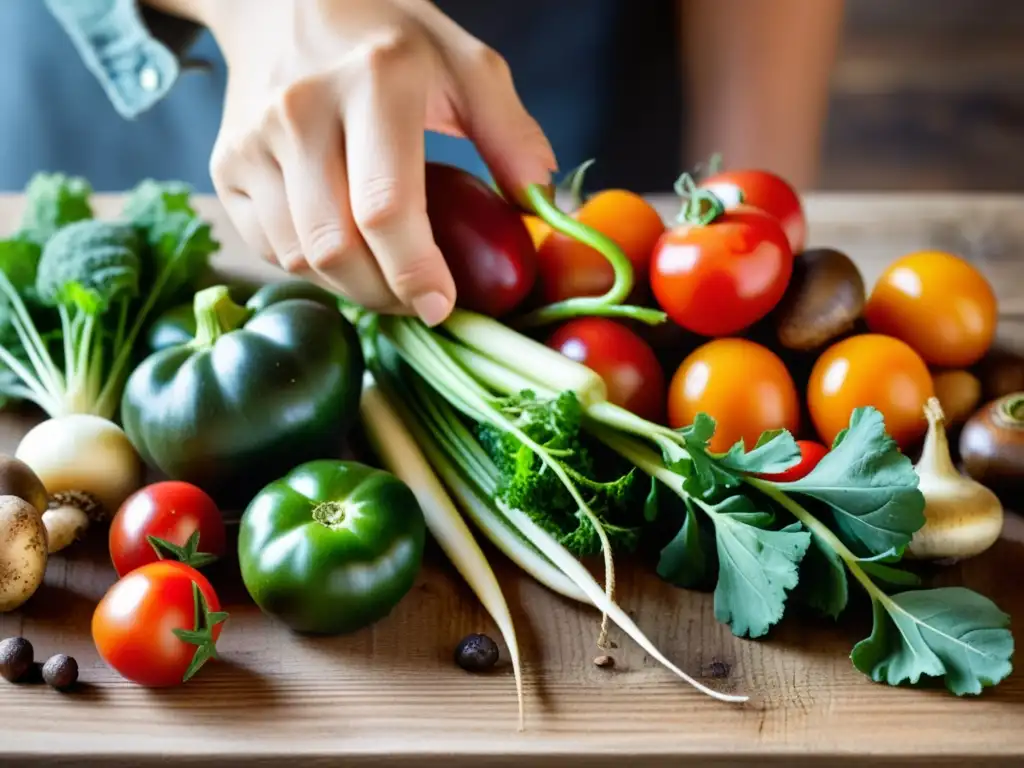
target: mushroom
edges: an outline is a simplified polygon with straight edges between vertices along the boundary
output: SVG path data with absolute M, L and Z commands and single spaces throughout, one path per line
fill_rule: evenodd
M 865 285 L 859 270 L 849 257 L 837 250 L 828 247 L 805 251 L 795 257 L 793 274 L 788 288 L 774 314 L 775 331 L 780 344 L 790 350 L 811 351 L 819 348 L 852 328 L 863 309 L 866 299 Z
M 1009 394 L 987 403 L 964 424 L 959 441 L 960 454 L 964 469 L 972 478 L 999 493 L 1012 493 L 1024 490 L 1024 391 Z

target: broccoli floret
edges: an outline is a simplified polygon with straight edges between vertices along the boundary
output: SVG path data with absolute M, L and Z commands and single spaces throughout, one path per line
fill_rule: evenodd
M 140 255 L 140 242 L 136 231 L 131 226 L 99 220 L 85 220 L 68 225 L 56 233 L 46 244 L 39 263 L 35 289 L 41 301 L 52 306 L 65 305 L 73 306 L 90 315 L 104 312 L 115 301 L 132 299 L 139 295 L 141 262 Z
M 606 482 L 598 479 L 590 448 L 582 442 L 581 431 L 582 407 L 573 392 L 565 392 L 551 400 L 540 400 L 530 391 L 501 402 L 502 410 L 520 430 L 560 462 L 601 524 L 615 548 L 629 550 L 636 544 L 636 530 L 616 524 L 633 484 L 633 475 L 629 473 Z M 477 427 L 479 440 L 501 473 L 498 495 L 508 505 L 524 512 L 577 556 L 597 554 L 602 549 L 598 533 L 563 483 L 535 452 L 510 433 L 487 424 L 481 424 Z
M 61 228 L 73 222 L 92 218 L 93 214 L 90 203 L 92 191 L 91 185 L 83 178 L 56 174 L 38 173 L 31 179 L 25 191 L 27 206 L 23 215 L 19 235 L 20 239 L 31 241 L 41 247 Z

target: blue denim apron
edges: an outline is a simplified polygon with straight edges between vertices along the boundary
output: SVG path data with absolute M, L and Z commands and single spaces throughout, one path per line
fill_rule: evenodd
M 632 4 L 646 9 L 627 11 L 619 0 L 518 0 L 514 3 L 483 3 L 476 0 L 439 0 L 438 5 L 465 28 L 500 51 L 510 62 L 521 98 L 549 136 L 564 171 L 593 156 L 599 159 L 590 178 L 597 184 L 615 183 L 639 189 L 667 188 L 676 173 L 679 138 L 675 72 L 678 67 L 666 14 L 672 12 L 669 0 Z M 224 64 L 211 37 L 205 32 L 190 51 L 190 57 L 212 62 L 212 71 L 184 71 L 166 97 L 132 121 L 118 115 L 96 77 L 84 66 L 71 41 L 40 0 L 3 0 L 0 4 L 0 92 L 4 104 L 0 117 L 0 191 L 19 190 L 37 170 L 59 171 L 85 176 L 98 191 L 120 191 L 147 177 L 185 180 L 201 191 L 211 191 L 207 162 L 219 125 L 226 76 Z M 480 158 L 468 142 L 428 134 L 426 155 L 487 175 Z

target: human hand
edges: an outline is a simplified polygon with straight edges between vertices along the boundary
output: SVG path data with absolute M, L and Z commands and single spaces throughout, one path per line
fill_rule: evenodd
M 417 314 L 430 326 L 445 319 L 455 304 L 455 285 L 431 234 L 424 192 L 424 130 L 471 138 L 502 189 L 514 194 L 534 183 L 547 183 L 556 161 L 542 130 L 520 103 L 505 59 L 458 26 L 426 0 L 278 0 L 256 3 L 233 0 L 186 0 L 187 12 L 209 27 L 224 52 L 229 74 L 223 121 L 210 163 L 214 187 L 247 245 L 285 269 L 317 280 L 362 306 L 380 312 Z

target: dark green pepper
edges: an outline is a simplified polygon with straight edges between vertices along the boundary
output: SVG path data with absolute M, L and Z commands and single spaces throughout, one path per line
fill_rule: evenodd
M 230 296 L 235 302 L 244 303 L 252 311 L 260 311 L 271 304 L 294 298 L 306 298 L 333 308 L 337 306 L 337 298 L 329 292 L 312 283 L 302 280 L 288 280 L 264 285 L 257 290 L 247 284 L 232 284 L 228 286 Z M 159 316 L 148 328 L 146 342 L 149 353 L 192 341 L 196 332 L 195 310 L 192 304 L 185 304 L 171 308 Z
M 196 338 L 152 354 L 133 371 L 125 387 L 122 403 L 122 420 L 126 434 L 146 463 L 174 479 L 192 482 L 208 492 L 224 507 L 243 507 L 262 486 L 302 461 L 339 456 L 346 435 L 357 415 L 364 363 L 356 331 L 337 309 L 306 299 L 289 299 L 255 310 L 234 304 L 224 286 L 214 286 L 195 294 Z
M 241 517 L 238 546 L 241 575 L 248 593 L 265 613 L 277 617 L 294 630 L 302 633 L 335 634 L 356 631 L 386 616 L 411 588 L 421 565 L 426 530 L 422 511 L 410 488 L 394 475 L 356 462 L 324 460 L 302 464 L 258 493 Z

